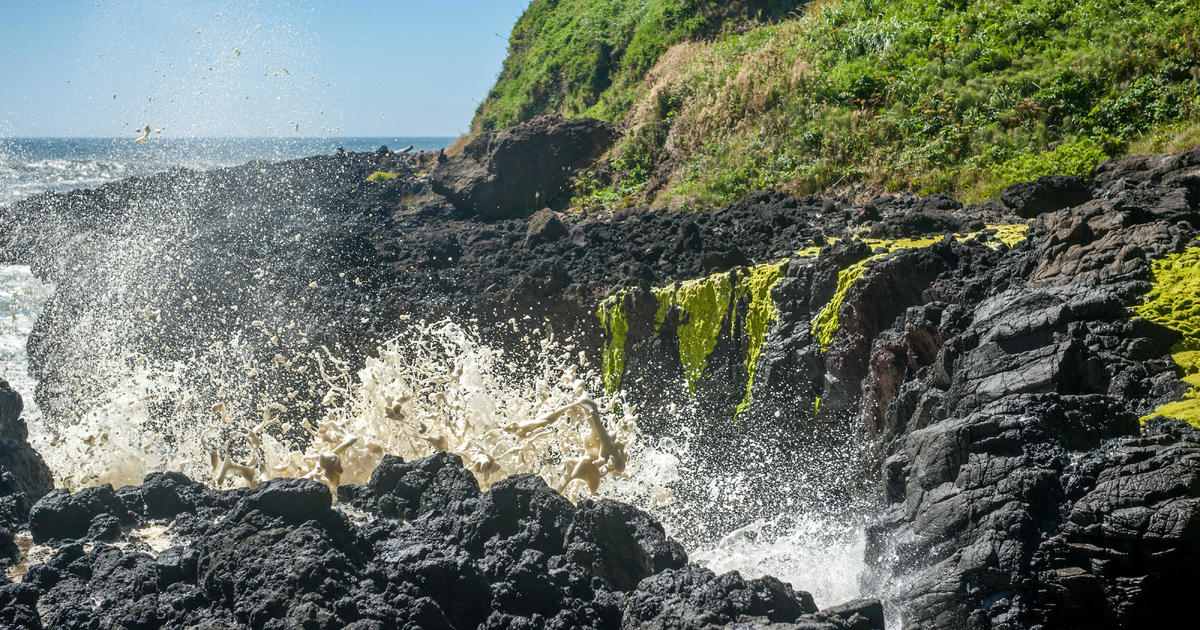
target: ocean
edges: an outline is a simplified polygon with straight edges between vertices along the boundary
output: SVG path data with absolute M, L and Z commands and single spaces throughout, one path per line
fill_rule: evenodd
M 395 151 L 411 145 L 417 150 L 434 151 L 447 147 L 454 139 L 449 137 L 228 138 L 152 138 L 140 145 L 127 138 L 0 138 L 0 205 L 46 191 L 66 192 L 75 189 L 96 187 L 107 182 L 164 171 L 175 166 L 203 169 L 238 165 L 252 160 L 279 161 L 332 153 L 339 147 L 351 152 L 372 151 L 383 145 Z

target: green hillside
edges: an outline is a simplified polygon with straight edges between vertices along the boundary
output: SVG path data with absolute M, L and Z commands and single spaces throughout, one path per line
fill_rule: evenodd
M 743 0 L 731 2 L 693 0 L 534 0 L 514 27 L 510 40 L 509 53 L 497 83 L 477 112 L 472 131 L 485 131 L 510 126 L 540 113 L 558 112 L 568 116 L 592 116 L 616 122 L 624 117 L 636 97 L 642 78 L 672 44 L 715 35 L 726 29 L 780 16 L 804 3 L 793 0 Z
M 624 123 L 627 132 L 607 164 L 578 181 L 576 203 L 607 206 L 645 203 L 693 208 L 711 207 L 765 187 L 795 193 L 859 186 L 877 189 L 951 193 L 971 201 L 990 196 L 1009 183 L 1049 173 L 1086 174 L 1105 158 L 1132 151 L 1177 149 L 1200 143 L 1200 4 L 1192 0 L 1029 0 L 1017 1 L 828 0 L 809 3 L 736 3 L 714 10 L 715 3 L 682 1 L 536 0 L 516 26 L 503 73 L 476 116 L 474 130 L 497 128 L 547 111 L 594 116 Z

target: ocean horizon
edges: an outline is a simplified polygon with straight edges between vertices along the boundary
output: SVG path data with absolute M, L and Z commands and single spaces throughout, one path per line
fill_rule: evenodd
M 448 136 L 382 136 L 292 137 L 284 138 L 263 136 L 163 137 L 152 136 L 139 145 L 131 137 L 68 137 L 0 137 L 0 205 L 48 191 L 63 192 L 83 188 L 91 188 L 129 177 L 149 175 L 176 167 L 204 169 L 234 166 L 257 160 L 275 162 L 333 153 L 340 148 L 352 152 L 373 151 L 384 145 L 395 151 L 411 145 L 418 151 L 436 151 L 450 145 L 456 138 Z

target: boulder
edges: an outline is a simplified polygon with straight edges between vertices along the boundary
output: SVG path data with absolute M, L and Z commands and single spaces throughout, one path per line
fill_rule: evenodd
M 332 496 L 328 487 L 319 482 L 306 479 L 291 479 L 286 478 L 271 480 L 252 490 L 235 506 L 233 513 L 237 518 L 257 510 L 266 515 L 279 518 L 288 523 L 296 525 L 315 519 L 322 519 L 330 512 L 332 505 Z
M 450 200 L 460 211 L 490 219 L 518 216 L 542 207 L 563 193 L 574 172 L 589 165 L 606 151 L 619 134 L 615 125 L 599 120 L 587 118 L 567 119 L 553 115 L 544 115 L 510 128 L 486 133 L 474 139 L 458 154 L 441 163 L 431 175 L 430 183 L 434 191 Z
M 1091 199 L 1091 193 L 1087 182 L 1081 178 L 1069 176 L 1043 176 L 1033 181 L 1013 184 L 1001 192 L 1000 199 L 1005 205 L 1022 218 L 1034 218 L 1041 214 L 1079 205 Z
M 556 212 L 548 208 L 544 208 L 530 217 L 524 243 L 525 247 L 535 247 L 541 244 L 554 242 L 569 235 L 569 230 Z
M 30 529 L 34 542 L 41 543 L 55 539 L 77 539 L 95 533 L 107 538 L 113 534 L 113 520 L 117 521 L 118 525 L 129 525 L 135 523 L 135 516 L 130 513 L 109 484 L 97 487 L 85 488 L 74 494 L 62 489 L 54 490 L 39 500 L 33 507 L 29 517 Z
M 141 486 L 51 493 L 35 509 L 38 537 L 45 538 L 47 523 L 70 523 L 70 536 L 86 531 L 91 541 L 48 540 L 49 556 L 29 567 L 22 585 L 0 585 L 0 627 L 111 627 L 394 628 L 669 628 L 782 623 L 781 629 L 865 630 L 882 627 L 879 602 L 855 602 L 818 612 L 810 595 L 772 578 L 746 580 L 735 572 L 720 575 L 688 563 L 680 545 L 666 536 L 661 525 L 639 509 L 612 501 L 584 502 L 577 508 L 535 476 L 520 475 L 498 483 L 482 494 L 458 456 L 442 453 L 411 462 L 388 455 L 367 484 L 340 487 L 338 497 L 370 515 L 351 520 L 331 508 L 327 488 L 311 480 L 277 479 L 250 490 L 204 491 L 182 475 L 154 475 Z M 122 503 L 136 507 L 129 516 L 177 514 L 168 533 L 174 540 L 158 551 L 135 540 L 107 545 L 122 535 Z

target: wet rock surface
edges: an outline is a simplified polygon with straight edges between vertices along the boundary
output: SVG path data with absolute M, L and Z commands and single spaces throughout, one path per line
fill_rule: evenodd
M 337 495 L 352 511 L 336 510 L 328 487 L 309 480 L 275 480 L 253 489 L 216 492 L 176 474 L 151 476 L 143 486 L 47 495 L 34 507 L 35 535 L 50 547 L 46 561 L 29 567 L 22 582 L 0 586 L 0 624 L 8 627 L 243 628 L 718 628 L 751 627 L 846 629 L 882 627 L 882 610 L 878 601 L 861 601 L 819 612 L 810 596 L 772 578 L 745 580 L 736 573 L 718 575 L 689 563 L 681 548 L 649 517 L 633 507 L 610 501 L 570 503 L 532 475 L 515 476 L 482 493 L 456 456 L 442 454 L 407 464 L 391 456 L 366 485 L 339 487 Z M 105 518 L 120 523 L 112 534 L 84 531 L 81 524 L 90 516 L 93 523 Z M 170 523 L 165 539 L 147 541 L 139 532 L 149 523 Z M 44 522 L 75 523 L 47 531 Z
M 1179 334 L 1131 315 L 1127 309 L 1149 290 L 1150 261 L 1194 243 L 1200 201 L 1183 173 L 1195 169 L 1200 150 L 1177 156 L 1131 157 L 1104 164 L 1091 184 L 1091 199 L 1041 215 L 1015 261 L 993 268 L 986 292 L 963 291 L 971 279 L 935 281 L 936 297 L 967 309 L 953 319 L 929 317 L 917 306 L 875 344 L 871 375 L 864 381 L 864 392 L 897 391 L 871 402 L 867 409 L 885 435 L 882 471 L 889 511 L 872 532 L 869 555 L 878 554 L 904 605 L 904 621 L 924 628 L 1128 627 L 1169 622 L 1196 577 L 1200 489 L 1195 480 L 1197 431 L 1176 420 L 1157 419 L 1140 428 L 1138 418 L 1180 395 L 1175 367 L 1166 357 Z
M 303 356 L 325 345 L 357 369 L 381 341 L 404 334 L 413 323 L 444 318 L 475 322 L 482 336 L 521 355 L 536 353 L 508 323 L 510 319 L 544 324 L 573 338 L 598 366 L 603 339 L 594 315 L 600 299 L 627 285 L 657 286 L 726 271 L 737 265 L 774 262 L 800 249 L 861 227 L 867 229 L 862 206 L 846 199 L 759 192 L 717 211 L 690 214 L 636 208 L 605 215 L 586 216 L 540 211 L 529 218 L 491 220 L 465 213 L 431 190 L 426 174 L 437 163 L 435 154 L 407 155 L 383 151 L 316 157 L 276 164 L 256 163 L 204 172 L 181 169 L 65 194 L 43 194 L 0 209 L 0 259 L 29 264 L 56 287 L 28 342 L 31 371 L 39 382 L 36 398 L 47 419 L 73 417 L 79 391 L 106 379 L 111 389 L 121 375 L 104 367 L 109 357 L 92 357 L 84 340 L 113 337 L 128 354 L 145 354 L 165 364 L 205 355 L 224 332 L 260 322 L 259 330 L 282 330 L 277 343 L 249 346 L 248 363 L 273 365 L 275 355 Z M 946 198 L 890 197 L 869 214 L 885 233 L 899 233 L 913 207 L 938 216 L 935 227 L 976 227 L 981 215 Z M 265 391 L 299 390 L 302 400 L 310 396 L 307 385 L 265 369 L 251 384 Z M 713 366 L 726 359 L 731 373 L 743 372 L 740 346 L 719 349 Z M 818 276 L 822 284 L 835 286 L 839 266 L 830 263 Z M 398 174 L 393 180 L 366 181 L 376 170 Z M 81 369 L 88 374 L 88 384 L 71 380 Z M 739 387 L 731 381 L 727 398 Z M 1003 223 L 1005 214 L 987 216 Z
M 27 524 L 31 505 L 52 489 L 53 485 L 50 471 L 39 455 L 27 442 L 28 433 L 24 421 L 20 416 L 23 406 L 21 396 L 10 388 L 7 382 L 0 378 L 0 563 L 17 558 L 18 550 L 14 543 L 14 535 Z

